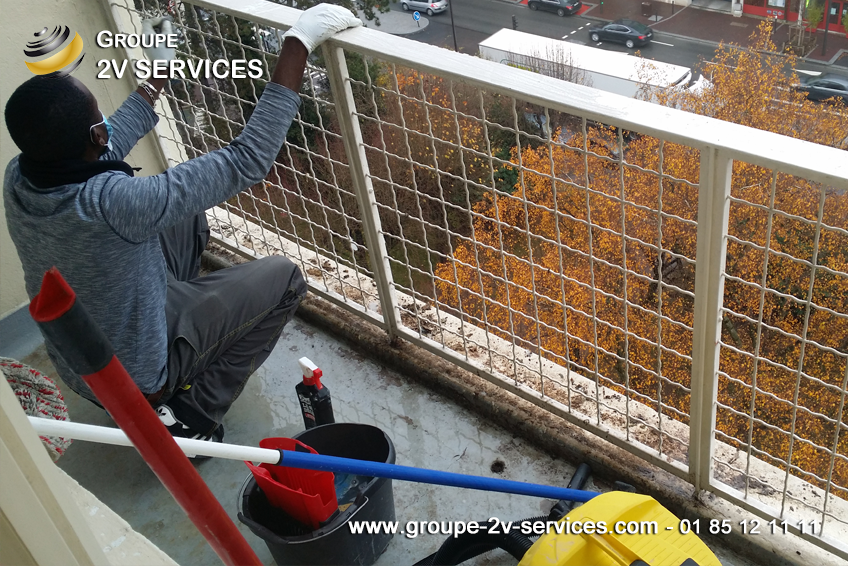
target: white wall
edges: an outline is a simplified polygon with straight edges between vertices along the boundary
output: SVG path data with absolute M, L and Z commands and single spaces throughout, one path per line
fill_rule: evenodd
M 0 105 L 5 110 L 6 101 L 17 86 L 32 76 L 24 63 L 23 49 L 26 43 L 34 39 L 32 34 L 47 26 L 65 25 L 79 33 L 84 42 L 85 59 L 73 75 L 87 85 L 97 98 L 100 106 L 107 115 L 120 105 L 135 87 L 126 79 L 101 80 L 96 78 L 96 61 L 102 59 L 123 59 L 126 55 L 120 50 L 98 48 L 95 42 L 96 33 L 105 29 L 114 29 L 107 3 L 101 0 L 0 0 L 0 12 L 3 22 L 3 32 L 0 37 Z M 27 301 L 20 262 L 13 244 L 8 233 L 2 199 L 0 199 L 0 318 Z M 162 172 L 163 166 L 151 136 L 147 136 L 133 151 L 127 160 L 131 165 L 142 168 L 142 176 Z M 6 163 L 19 152 L 7 132 L 5 125 L 0 129 L 0 166 L 5 171 Z
M 108 562 L 83 515 L 71 498 L 61 480 L 62 472 L 54 465 L 22 410 L 14 393 L 4 378 L 0 380 L 0 464 L 3 470 L 3 483 L 0 492 L 0 539 L 4 543 L 1 561 L 5 564 L 24 564 L 82 566 L 108 566 Z

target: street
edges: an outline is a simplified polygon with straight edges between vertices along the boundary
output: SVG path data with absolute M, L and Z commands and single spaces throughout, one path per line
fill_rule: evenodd
M 453 5 L 457 47 L 460 52 L 476 55 L 479 43 L 500 29 L 512 27 L 512 16 L 516 15 L 519 31 L 589 45 L 594 45 L 589 41 L 587 28 L 599 20 L 582 16 L 559 17 L 549 12 L 532 11 L 523 5 L 497 0 L 453 0 Z M 653 43 L 639 49 L 644 57 L 664 62 L 695 68 L 701 60 L 711 60 L 717 46 L 705 42 L 668 35 L 656 30 Z M 411 39 L 453 50 L 450 9 L 432 17 L 421 15 L 429 20 L 429 24 L 423 31 L 407 36 Z M 827 65 L 804 61 L 798 68 L 809 70 L 827 72 L 833 69 Z M 629 53 L 628 49 L 622 45 L 602 43 L 595 46 L 601 49 Z M 586 15 L 602 18 L 599 6 L 594 6 Z M 391 4 L 391 10 L 403 13 L 400 2 Z M 412 12 L 407 12 L 408 17 L 412 19 Z

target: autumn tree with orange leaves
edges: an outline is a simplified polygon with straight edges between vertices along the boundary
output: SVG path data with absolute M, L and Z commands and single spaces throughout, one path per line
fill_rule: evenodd
M 698 150 L 644 136 L 625 146 L 610 128 L 591 127 L 563 142 L 513 150 L 512 161 L 520 166 L 514 193 L 488 192 L 475 206 L 474 243 L 465 243 L 437 270 L 439 299 L 465 318 L 506 337 L 513 335 L 527 348 L 656 408 L 659 402 L 665 415 L 688 423 L 691 366 L 699 169 Z M 848 435 L 836 436 L 836 418 L 848 425 L 848 411 L 840 411 L 848 350 L 848 195 L 806 180 L 737 161 L 733 166 L 719 385 L 717 424 L 721 440 L 742 447 L 751 441 L 757 456 L 785 469 L 788 460 L 793 472 L 818 485 L 832 477 L 836 496 L 845 497 L 848 486 Z M 698 95 L 683 91 L 653 93 L 660 104 L 824 145 L 844 148 L 848 122 L 846 109 L 812 103 L 790 87 L 797 79 L 793 60 L 774 55 L 770 24 L 764 22 L 751 37 L 751 50 L 722 44 L 706 70 L 712 84 Z M 610 150 L 621 146 L 626 166 Z M 796 439 L 789 459 L 792 426 Z M 817 266 L 811 288 L 811 263 Z M 806 331 L 807 343 L 796 339 Z M 816 224 L 822 208 L 821 230 Z

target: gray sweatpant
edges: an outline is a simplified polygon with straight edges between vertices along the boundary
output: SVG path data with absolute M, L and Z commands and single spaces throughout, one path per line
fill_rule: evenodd
M 160 240 L 168 269 L 168 286 L 166 303 L 168 334 L 168 376 L 163 395 L 158 403 L 167 403 L 178 419 L 194 431 L 206 435 L 210 434 L 220 425 L 225 414 L 241 392 L 249 377 L 269 356 L 285 326 L 306 294 L 306 284 L 298 267 L 285 257 L 272 256 L 211 273 L 204 277 L 198 277 L 200 257 L 208 242 L 209 231 L 205 216 L 201 214 L 160 234 Z

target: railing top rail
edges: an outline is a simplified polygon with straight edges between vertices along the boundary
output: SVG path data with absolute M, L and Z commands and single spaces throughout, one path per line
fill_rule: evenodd
M 848 162 L 845 151 L 674 109 L 618 95 L 511 67 L 367 28 L 362 27 L 343 32 L 330 40 L 330 44 L 380 59 L 510 96 L 559 111 L 581 115 L 589 119 L 619 126 L 670 141 L 702 149 L 710 147 L 725 150 L 735 159 L 770 168 L 839 188 L 848 189 Z M 223 12 L 264 25 L 285 29 L 294 25 L 301 11 L 264 0 L 195 0 L 193 4 Z

